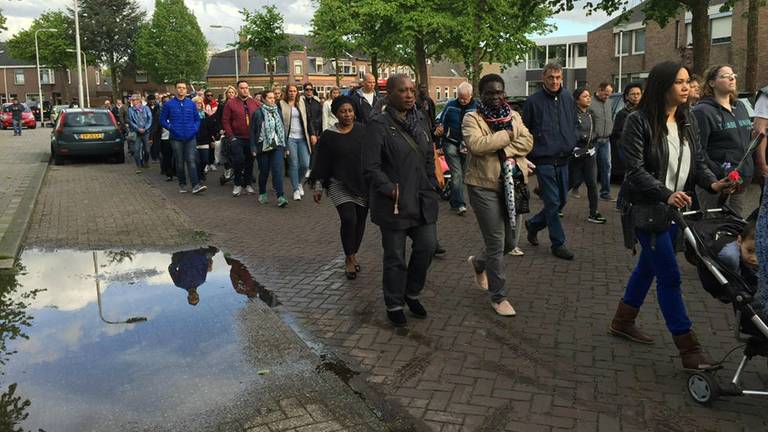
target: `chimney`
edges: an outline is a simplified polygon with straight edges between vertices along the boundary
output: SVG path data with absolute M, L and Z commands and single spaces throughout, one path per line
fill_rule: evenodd
M 239 71 L 237 73 L 241 76 L 247 75 L 249 68 L 249 49 L 240 49 L 242 50 L 237 50 Z M 239 40 L 241 44 L 246 43 L 246 37 L 241 33 L 239 36 Z

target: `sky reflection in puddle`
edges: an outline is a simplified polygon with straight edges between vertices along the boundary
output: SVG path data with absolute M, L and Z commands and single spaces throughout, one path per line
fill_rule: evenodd
M 227 404 L 257 376 L 254 365 L 249 363 L 242 348 L 243 329 L 239 327 L 238 313 L 253 299 L 259 298 L 270 306 L 278 304 L 274 295 L 256 282 L 239 262 L 225 257 L 215 247 L 167 254 L 152 253 L 60 251 L 52 252 L 29 250 L 20 258 L 27 272 L 16 277 L 20 287 L 15 295 L 34 289 L 43 289 L 29 303 L 26 313 L 34 317 L 30 326 L 21 329 L 30 339 L 7 340 L 8 351 L 18 351 L 9 356 L 0 379 L 3 391 L 12 383 L 18 383 L 17 394 L 32 402 L 25 410 L 30 416 L 20 425 L 29 430 L 62 431 L 100 430 L 129 425 L 141 427 L 168 423 L 167 419 L 198 415 L 216 404 Z

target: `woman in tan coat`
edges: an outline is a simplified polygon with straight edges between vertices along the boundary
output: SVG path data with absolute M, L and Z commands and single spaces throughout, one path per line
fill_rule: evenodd
M 462 129 L 468 155 L 465 182 L 468 188 L 470 203 L 476 216 L 484 241 L 485 247 L 480 255 L 468 257 L 480 287 L 489 291 L 492 307 L 501 316 L 515 316 L 515 310 L 507 299 L 503 262 L 505 239 L 514 237 L 514 229 L 512 225 L 515 215 L 511 214 L 507 203 L 502 165 L 506 163 L 511 167 L 522 172 L 523 178 L 527 177 L 528 164 L 525 158 L 532 148 L 533 138 L 523 123 L 521 117 L 506 103 L 503 79 L 498 74 L 488 74 L 481 79 L 479 85 L 481 101 L 476 112 L 469 113 L 463 118 Z

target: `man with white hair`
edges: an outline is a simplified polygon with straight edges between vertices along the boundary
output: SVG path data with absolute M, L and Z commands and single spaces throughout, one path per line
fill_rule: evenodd
M 466 148 L 464 144 L 461 126 L 464 116 L 468 113 L 476 111 L 476 102 L 473 98 L 473 86 L 467 82 L 462 82 L 457 89 L 457 99 L 449 101 L 440 115 L 434 134 L 442 139 L 442 149 L 451 173 L 451 190 L 450 203 L 451 207 L 458 215 L 462 216 L 466 215 L 467 208 L 464 199 L 464 174 L 466 170 Z

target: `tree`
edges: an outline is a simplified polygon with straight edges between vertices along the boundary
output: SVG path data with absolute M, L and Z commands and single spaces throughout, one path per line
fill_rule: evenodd
M 685 11 L 691 12 L 691 24 L 693 47 L 693 68 L 695 73 L 703 75 L 709 64 L 710 49 L 711 45 L 709 18 L 709 7 L 713 0 L 646 0 L 640 8 L 645 15 L 645 22 L 654 21 L 662 28 L 673 19 Z M 628 12 L 629 0 L 596 0 L 586 2 L 584 7 L 588 14 L 595 11 L 600 10 L 610 14 L 620 10 L 624 13 Z M 555 13 L 574 9 L 574 0 L 547 0 L 548 5 L 552 7 Z M 735 0 L 727 0 L 719 9 L 724 12 L 731 9 Z
M 120 91 L 119 84 L 125 67 L 135 47 L 138 31 L 145 19 L 147 13 L 141 9 L 136 0 L 80 0 L 80 22 L 81 45 L 82 49 L 87 52 L 90 63 L 103 65 L 110 71 L 112 83 L 113 100 L 119 99 Z M 75 13 L 69 8 L 70 16 Z
M 139 68 L 146 70 L 152 81 L 164 83 L 168 83 L 178 79 L 197 80 L 201 79 L 204 75 L 207 62 L 207 41 L 195 17 L 182 0 L 155 0 L 155 10 L 151 21 L 142 26 L 136 42 L 135 62 Z
M 378 69 L 381 62 L 395 63 L 395 46 L 399 42 L 395 39 L 398 34 L 395 5 L 391 2 L 379 0 L 351 0 L 349 10 L 355 10 L 354 15 L 349 18 L 351 41 L 355 51 L 366 54 L 370 59 L 372 73 L 378 81 Z
M 351 38 L 351 29 L 349 16 L 345 8 L 342 0 L 315 0 L 316 9 L 311 22 L 312 27 L 311 34 L 313 42 L 317 45 L 326 57 L 334 59 L 337 66 L 335 69 L 336 81 L 336 86 L 341 87 L 340 63 L 340 59 L 348 53 L 353 50 L 353 44 Z
M 0 9 L 0 31 L 6 31 L 7 29 L 6 22 L 6 18 L 2 12 L 2 9 Z
M 36 62 L 35 43 L 35 32 L 40 29 L 56 29 L 56 32 L 42 31 L 38 33 L 38 40 L 40 60 L 41 65 L 45 65 L 54 69 L 64 70 L 73 68 L 76 63 L 75 54 L 66 50 L 74 49 L 74 39 L 67 36 L 74 34 L 74 21 L 62 11 L 47 11 L 34 20 L 29 28 L 16 33 L 7 43 L 9 53 L 12 57 L 28 61 L 32 63 Z M 64 100 L 70 100 L 69 86 L 64 86 Z
M 448 39 L 444 45 L 451 50 L 449 57 L 464 64 L 466 75 L 477 93 L 478 83 L 483 70 L 483 63 L 515 64 L 524 58 L 525 54 L 533 44 L 525 35 L 529 34 L 547 32 L 552 27 L 545 22 L 551 14 L 551 10 L 540 2 L 525 0 L 455 0 L 448 6 L 456 15 L 453 25 L 453 33 L 456 37 Z
M 293 47 L 287 35 L 284 31 L 284 18 L 274 5 L 263 7 L 263 12 L 251 12 L 246 9 L 240 10 L 244 23 L 241 31 L 246 41 L 237 43 L 237 49 L 251 49 L 263 57 L 270 77 L 269 87 L 273 87 L 277 56 L 287 56 Z

